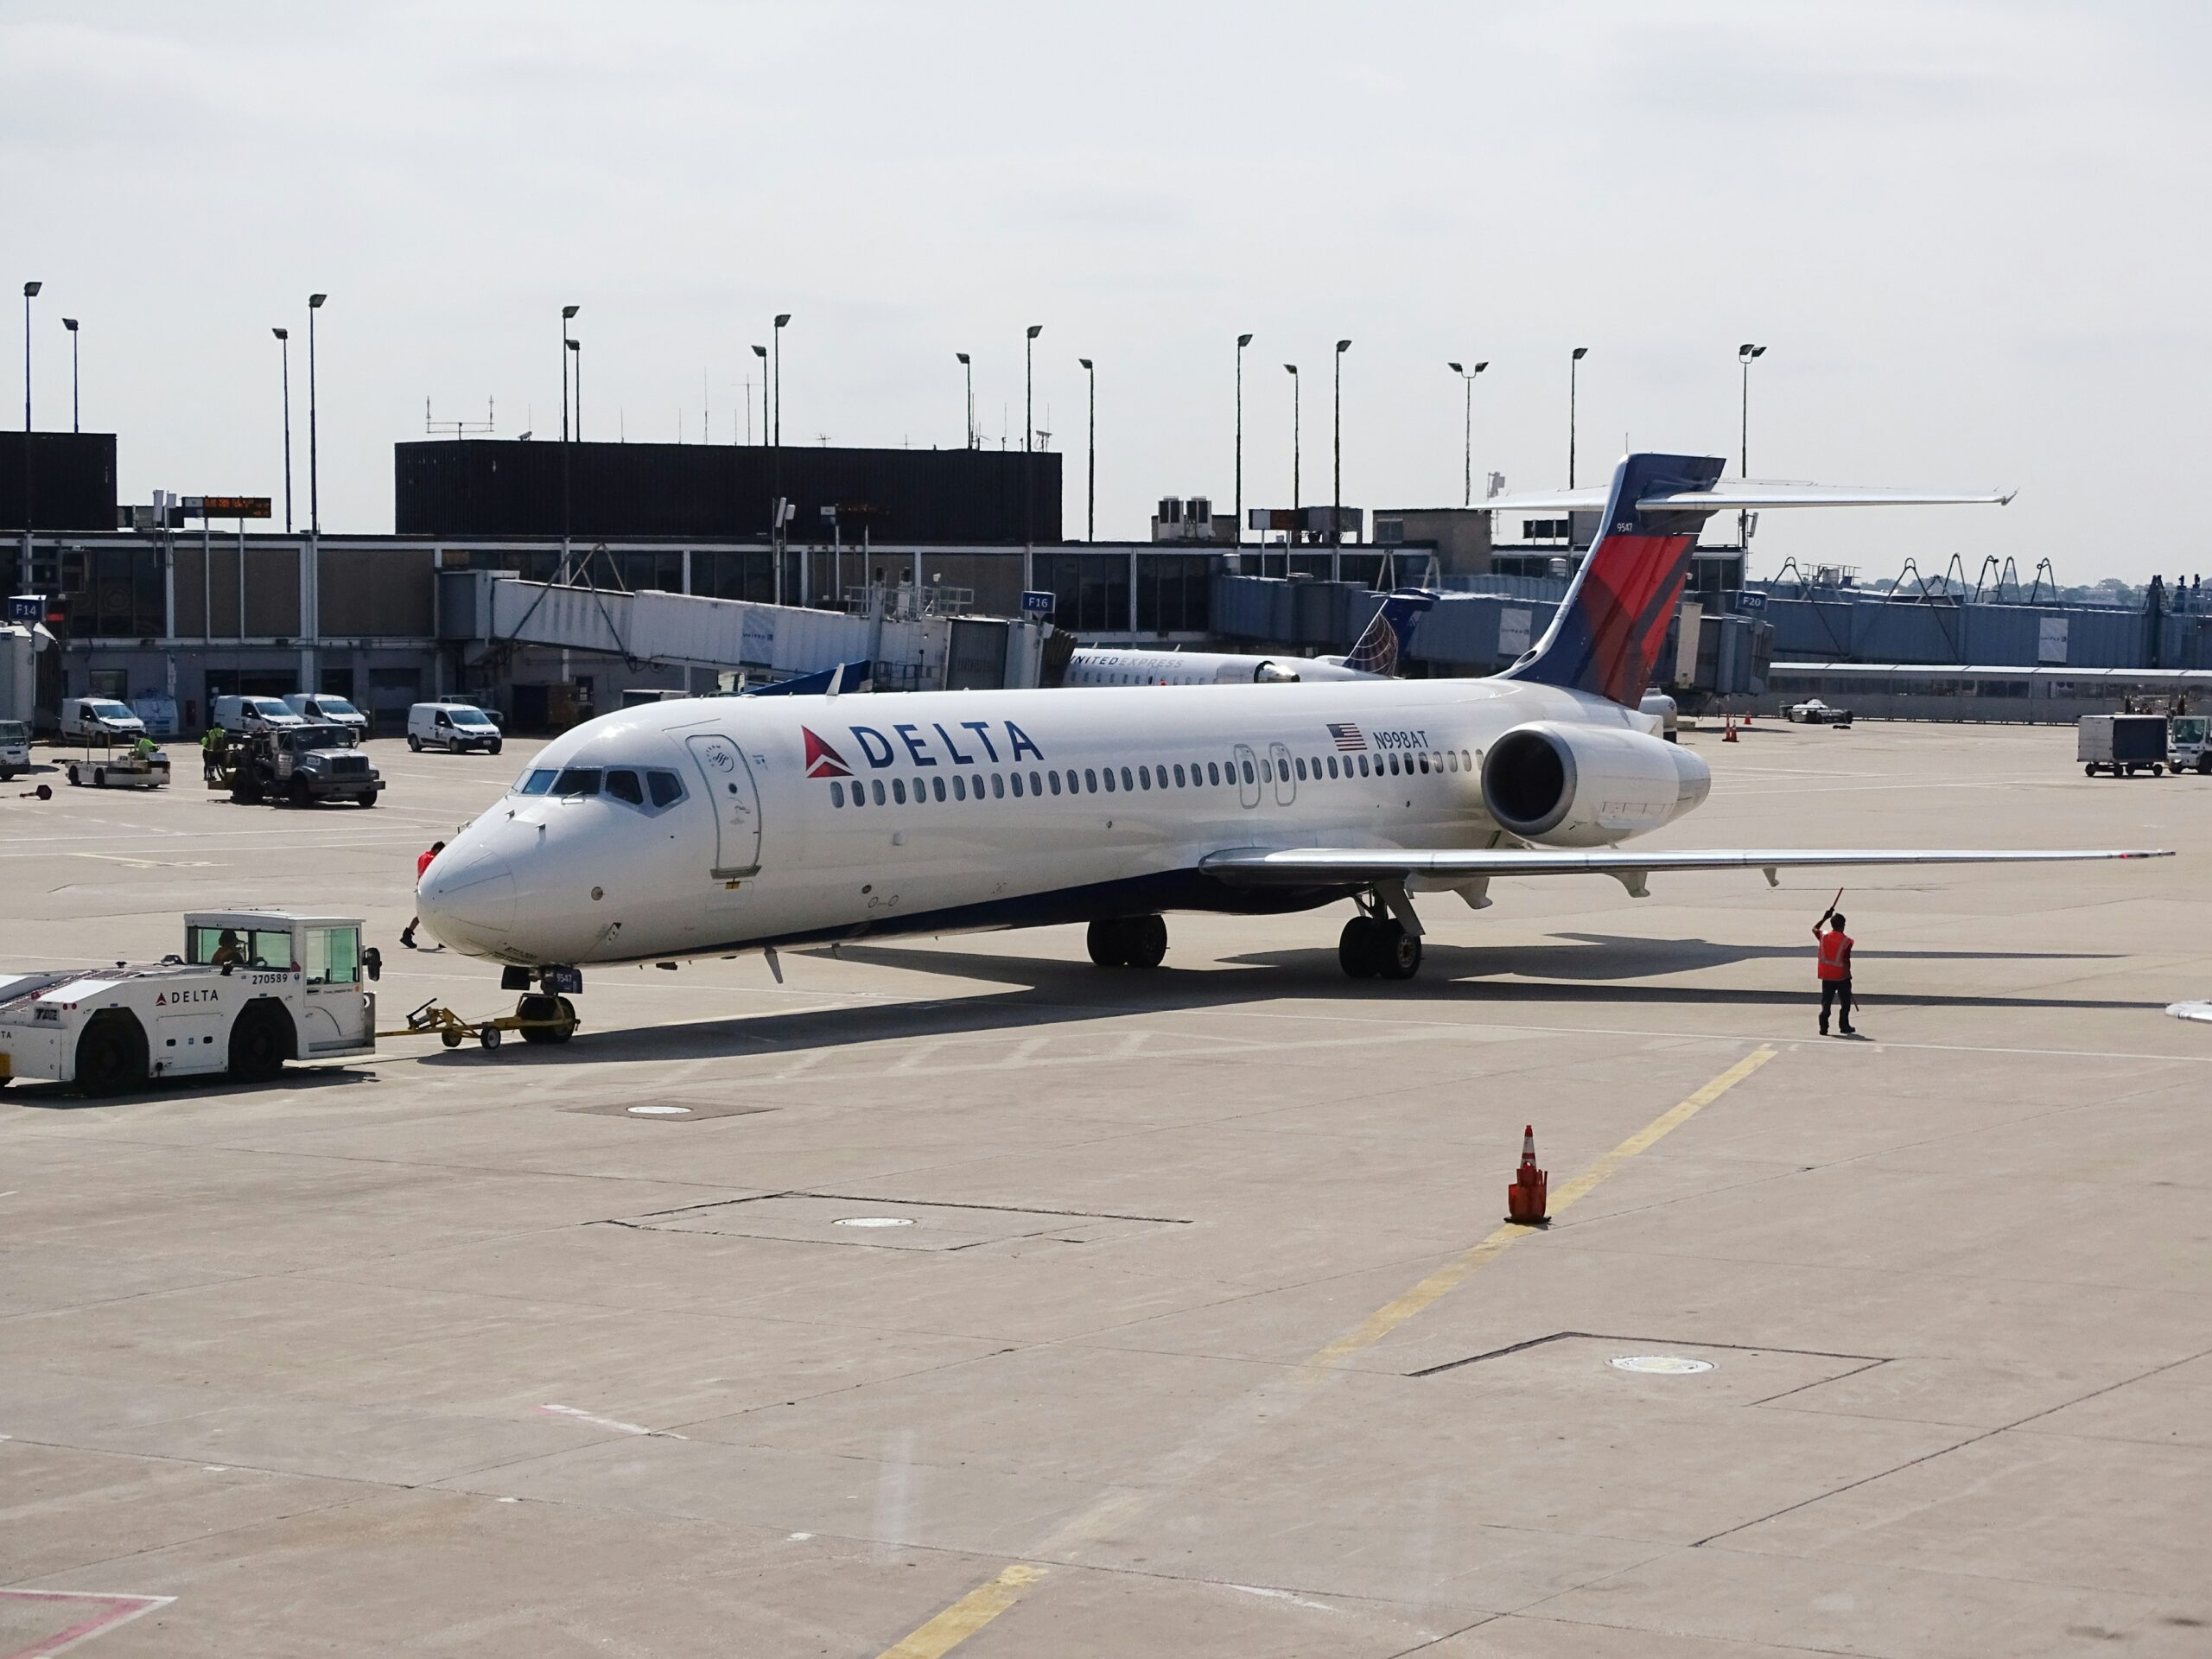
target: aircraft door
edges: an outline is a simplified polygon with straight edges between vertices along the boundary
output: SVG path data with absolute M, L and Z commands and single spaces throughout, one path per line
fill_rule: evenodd
M 1296 793 L 1291 754 L 1284 743 L 1279 741 L 1269 744 L 1269 754 L 1274 772 L 1274 796 L 1278 805 L 1288 806 L 1294 804 Z
M 1241 804 L 1247 809 L 1257 808 L 1262 792 L 1255 752 L 1248 745 L 1239 743 L 1233 747 L 1233 764 L 1236 771 Z
M 711 876 L 716 880 L 732 880 L 756 874 L 760 867 L 761 830 L 760 800 L 749 765 L 736 741 L 717 732 L 690 734 L 685 741 L 715 813 L 717 843 Z

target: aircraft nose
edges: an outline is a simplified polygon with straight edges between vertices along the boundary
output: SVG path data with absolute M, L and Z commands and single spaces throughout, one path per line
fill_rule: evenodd
M 456 860 L 443 856 L 432 864 L 417 893 L 417 914 L 423 925 L 445 944 L 461 950 L 495 949 L 502 944 L 513 921 L 518 888 L 511 865 L 504 855 L 487 849 Z

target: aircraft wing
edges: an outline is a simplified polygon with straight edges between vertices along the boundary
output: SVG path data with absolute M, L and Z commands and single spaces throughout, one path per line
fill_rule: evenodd
M 1664 493 L 1642 497 L 1634 505 L 1641 511 L 1677 510 L 1706 512 L 1869 505 L 2006 505 L 2016 491 L 1967 492 L 1823 485 L 1799 482 L 1740 480 L 1725 482 L 1710 490 Z M 1484 510 L 1563 513 L 1605 511 L 1609 488 L 1596 486 L 1500 496 L 1484 500 Z
M 1881 849 L 1572 850 L 1508 849 L 1428 850 L 1245 848 L 1222 850 L 1200 859 L 1200 870 L 1236 885 L 1325 886 L 1423 877 L 1444 880 L 1590 874 L 1612 875 L 1635 889 L 1644 875 L 1661 872 L 1760 869 L 1773 881 L 1783 868 L 1873 868 L 2082 861 L 2172 856 L 2171 850 L 1885 850 Z

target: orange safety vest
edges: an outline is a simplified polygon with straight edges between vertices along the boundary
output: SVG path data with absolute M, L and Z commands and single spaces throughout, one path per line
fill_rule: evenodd
M 1819 945 L 1818 978 L 1822 981 L 1842 981 L 1850 978 L 1850 956 L 1853 942 L 1850 937 L 1839 931 L 1832 931 L 1821 936 Z

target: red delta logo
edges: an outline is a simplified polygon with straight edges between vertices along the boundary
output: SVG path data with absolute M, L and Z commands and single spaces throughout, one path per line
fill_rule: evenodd
M 840 754 L 829 744 L 809 728 L 801 728 L 804 743 L 804 774 L 810 778 L 836 778 L 851 776 L 850 771 Z

